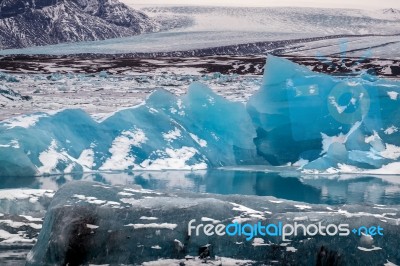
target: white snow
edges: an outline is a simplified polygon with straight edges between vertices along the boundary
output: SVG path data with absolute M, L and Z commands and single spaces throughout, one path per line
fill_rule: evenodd
M 261 212 L 247 207 L 246 206 L 231 202 L 229 203 L 232 204 L 234 206 L 232 210 L 237 211 L 248 214 L 261 214 Z
M 383 265 L 386 266 L 396 266 L 398 265 L 391 262 L 389 260 L 385 260 L 388 261 Z
M 192 139 L 202 147 L 206 147 L 207 146 L 207 142 L 205 140 L 201 139 L 196 135 L 195 134 L 189 133 Z
M 31 216 L 25 215 L 18 215 L 20 216 L 28 220 L 28 221 L 35 222 L 43 222 L 43 218 L 36 218 Z
M 348 138 L 361 124 L 358 120 L 352 127 L 347 134 L 340 133 L 339 135 L 335 136 L 329 136 L 323 133 L 321 133 L 322 139 L 322 146 L 323 146 L 321 154 L 327 153 L 330 146 L 334 143 L 340 143 L 342 144 L 346 142 Z
M 4 121 L 1 123 L 9 129 L 11 129 L 15 127 L 19 127 L 28 128 L 35 125 L 40 119 L 40 118 L 47 117 L 47 115 L 45 114 L 42 114 L 38 115 L 26 115 L 13 118 Z
M 144 216 L 140 217 L 140 219 L 145 220 L 158 220 L 158 218 L 156 217 L 151 217 Z
M 252 245 L 256 247 L 259 246 L 269 246 L 272 244 L 268 243 L 265 243 L 264 239 L 262 238 L 254 238 L 252 244 Z
M 52 140 L 50 147 L 39 155 L 39 160 L 42 164 L 42 166 L 38 168 L 39 172 L 42 173 L 49 173 L 53 171 L 56 167 L 60 159 L 61 160 L 66 160 L 65 156 L 56 151 L 57 145 L 56 141 Z
M 272 203 L 279 204 L 279 203 L 283 203 L 283 201 L 279 200 L 268 200 Z
M 292 247 L 286 247 L 286 251 L 289 252 L 295 252 L 298 250 L 296 248 Z
M 110 202 L 106 200 L 100 200 L 95 197 L 86 196 L 84 195 L 75 194 L 71 197 L 84 201 L 85 201 L 91 204 L 102 205 L 119 205 L 119 203 L 114 202 L 110 201 Z
M 397 160 L 400 156 L 400 147 L 390 144 L 386 144 L 385 147 L 386 149 L 383 151 L 379 152 L 379 154 L 383 157 L 388 159 Z
M 382 166 L 381 168 L 377 169 L 360 169 L 354 166 L 349 165 L 345 164 L 338 164 L 338 168 L 330 168 L 324 171 L 312 170 L 306 169 L 308 170 L 302 170 L 303 175 L 304 174 L 315 175 L 321 175 L 344 174 L 371 174 L 379 176 L 380 175 L 399 175 L 400 173 L 400 162 L 395 162 Z
M 14 244 L 19 243 L 28 243 L 33 244 L 37 240 L 33 239 L 29 239 L 25 238 L 21 235 L 19 233 L 17 234 L 12 234 L 2 229 L 0 229 L 0 239 L 2 239 L 0 242 L 1 243 L 10 243 Z
M 166 132 L 168 133 L 163 133 L 163 137 L 166 141 L 171 142 L 174 140 L 175 140 L 181 137 L 181 132 L 178 128 L 174 128 L 176 129 Z
M 134 194 L 126 192 L 118 192 L 118 195 L 123 196 L 134 196 Z
M 0 224 L 5 224 L 13 228 L 17 228 L 17 229 L 23 226 L 28 226 L 35 229 L 41 229 L 42 227 L 42 225 L 40 224 L 32 223 L 28 223 L 20 222 L 9 220 L 0 220 Z
M 293 206 L 301 210 L 312 209 L 312 207 L 307 205 L 295 205 Z
M 155 223 L 150 223 L 148 224 L 128 224 L 124 226 L 127 226 L 132 227 L 135 229 L 143 229 L 147 228 L 160 229 L 165 229 L 174 230 L 177 226 L 177 224 L 167 223 L 163 223 L 159 224 Z
M 94 165 L 94 153 L 92 149 L 84 149 L 81 154 L 77 160 L 76 161 L 77 163 L 86 168 L 86 170 L 91 170 Z
M 357 248 L 362 251 L 368 252 L 373 251 L 381 250 L 383 248 L 377 247 L 374 246 L 373 248 L 358 247 Z
M 195 156 L 199 152 L 195 148 L 191 147 L 184 146 L 179 149 L 166 148 L 165 152 L 161 151 L 156 152 L 160 155 L 164 153 L 165 155 L 155 159 L 156 160 L 147 159 L 140 164 L 141 167 L 147 170 L 197 170 L 207 169 L 207 164 L 204 162 L 197 163 L 192 165 L 186 163 Z
M 389 96 L 391 100 L 397 100 L 399 93 L 394 91 L 390 91 L 386 93 L 389 95 Z
M 36 201 L 41 197 L 45 196 L 50 198 L 53 197 L 55 192 L 51 190 L 37 189 L 0 189 L 0 200 L 12 200 L 10 201 L 19 200 L 29 199 L 35 201 Z
M 390 135 L 394 133 L 398 132 L 399 129 L 395 126 L 393 125 L 389 127 L 384 131 L 385 134 Z
M 90 224 L 86 224 L 86 227 L 90 229 L 95 229 L 99 228 L 99 226 Z
M 206 265 L 219 266 L 245 266 L 254 264 L 256 262 L 249 260 L 242 260 L 224 257 L 220 257 L 216 256 L 215 259 L 208 259 L 207 261 L 203 261 L 205 260 L 194 257 L 186 256 L 185 259 L 180 260 L 174 259 L 161 259 L 154 261 L 150 261 L 142 263 L 143 266 L 162 266 L 181 265 L 183 264 L 187 266 L 202 266 Z
M 113 141 L 112 146 L 109 150 L 111 157 L 107 159 L 105 163 L 98 169 L 102 170 L 126 170 L 130 167 L 135 166 L 135 158 L 130 154 L 132 147 L 139 147 L 148 140 L 143 130 L 139 129 L 135 129 L 132 131 L 123 131 L 120 136 Z

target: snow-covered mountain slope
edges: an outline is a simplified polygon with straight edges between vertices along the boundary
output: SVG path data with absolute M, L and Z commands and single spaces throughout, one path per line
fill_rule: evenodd
M 141 10 L 151 17 L 164 16 L 177 16 L 190 17 L 193 21 L 192 25 L 188 25 L 185 31 L 240 31 L 282 33 L 307 33 L 319 36 L 324 35 L 347 34 L 387 34 L 400 33 L 400 15 L 399 10 L 394 9 L 374 10 L 348 9 L 314 8 L 290 7 L 266 7 L 262 8 L 248 7 L 216 7 L 194 6 L 166 6 L 164 7 L 144 7 Z
M 147 7 L 139 10 L 160 25 L 160 32 L 129 37 L 112 39 L 93 42 L 79 42 L 72 44 L 62 44 L 20 49 L 11 49 L 0 51 L 0 54 L 85 54 L 89 53 L 112 54 L 133 54 L 147 57 L 152 56 L 200 56 L 229 54 L 234 55 L 262 54 L 269 53 L 281 54 L 308 51 L 306 56 L 314 56 L 318 53 L 326 55 L 343 52 L 339 46 L 344 42 L 337 38 L 347 38 L 349 42 L 349 49 L 355 52 L 350 56 L 358 56 L 357 52 L 368 50 L 373 50 L 373 56 L 385 58 L 398 58 L 398 43 L 400 31 L 400 18 L 396 19 L 392 13 L 397 10 L 373 10 L 302 8 L 249 8 L 177 6 L 175 7 Z M 92 15 L 94 8 L 88 4 L 84 4 L 79 7 Z M 109 15 L 102 15 L 109 19 Z
M 0 3 L 0 49 L 13 48 L 18 48 L 67 42 L 88 41 L 98 40 L 136 35 L 145 32 L 157 31 L 160 25 L 143 13 L 132 9 L 121 3 L 116 0 L 30 0 L 26 1 L 18 0 L 5 0 Z
M 400 19 L 400 10 L 392 8 L 388 8 L 390 9 L 385 9 L 383 10 L 383 14 L 386 14 L 391 15 L 399 19 Z

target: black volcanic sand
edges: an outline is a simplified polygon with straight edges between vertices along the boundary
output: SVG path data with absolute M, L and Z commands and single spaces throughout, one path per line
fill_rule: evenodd
M 141 57 L 122 57 L 119 55 L 78 55 L 60 56 L 38 55 L 16 55 L 0 57 L 0 71 L 11 73 L 40 73 L 44 74 L 57 72 L 62 73 L 84 73 L 88 74 L 103 71 L 115 74 L 122 74 L 128 71 L 139 74 L 151 73 L 160 68 L 164 68 L 169 67 L 179 69 L 203 69 L 199 72 L 205 74 L 209 73 L 219 72 L 223 74 L 239 74 L 262 75 L 266 57 L 265 55 L 257 55 L 235 56 L 230 55 L 191 57 L 151 57 L 147 58 Z M 324 73 L 341 75 L 351 74 L 358 71 L 366 70 L 371 74 L 383 77 L 394 78 L 400 77 L 400 60 L 371 58 L 366 59 L 350 57 L 346 58 L 334 57 L 324 58 L 322 61 L 317 58 L 309 57 L 281 56 L 292 61 L 306 66 L 314 71 Z

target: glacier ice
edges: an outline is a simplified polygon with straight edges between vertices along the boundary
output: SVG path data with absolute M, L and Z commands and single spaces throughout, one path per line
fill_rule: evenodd
M 303 168 L 321 171 L 337 169 L 346 165 L 354 166 L 351 171 L 363 169 L 375 169 L 398 161 L 400 144 L 398 130 L 400 119 L 400 108 L 398 96 L 400 85 L 399 81 L 391 81 L 380 79 L 364 74 L 354 77 L 341 78 L 313 72 L 306 68 L 275 57 L 268 57 L 262 88 L 250 98 L 247 108 L 257 129 L 257 136 L 255 143 L 259 152 L 271 163 L 279 165 L 293 162 L 301 158 L 310 161 Z
M 161 89 L 153 92 L 144 104 L 116 112 L 101 121 L 97 121 L 80 109 L 67 109 L 52 113 L 40 113 L 7 119 L 0 123 L 0 176 L 27 176 L 60 173 L 100 171 L 152 170 L 173 169 L 195 170 L 211 167 L 243 165 L 291 165 L 308 174 L 319 173 L 357 172 L 379 174 L 398 174 L 400 170 L 400 111 L 399 104 L 400 82 L 393 80 L 384 80 L 364 73 L 353 76 L 341 77 L 317 73 L 284 59 L 268 55 L 262 87 L 249 100 L 246 105 L 236 102 L 231 102 L 216 94 L 200 83 L 193 83 L 185 95 L 178 97 Z
M 160 260 L 158 265 L 177 265 L 172 260 L 185 260 L 190 265 L 200 258 L 208 257 L 212 260 L 221 257 L 233 258 L 239 260 L 251 260 L 260 264 L 273 264 L 277 261 L 284 261 L 289 264 L 314 265 L 316 260 L 335 261 L 340 265 L 383 265 L 388 258 L 395 262 L 398 261 L 398 250 L 395 245 L 398 241 L 399 228 L 398 223 L 399 213 L 388 214 L 387 209 L 374 206 L 347 205 L 335 206 L 307 204 L 277 199 L 273 197 L 205 194 L 182 192 L 170 193 L 148 190 L 129 185 L 111 186 L 93 182 L 76 181 L 68 183 L 57 191 L 47 211 L 37 243 L 30 252 L 27 258 L 27 265 L 138 265 L 147 262 Z M 350 228 L 381 225 L 384 229 L 384 236 L 374 236 L 367 241 L 361 236 L 351 233 L 347 236 L 333 237 L 319 235 L 313 236 L 304 236 L 301 232 L 296 236 L 291 236 L 289 241 L 282 241 L 281 237 L 255 235 L 247 241 L 248 235 L 206 235 L 200 230 L 197 236 L 193 229 L 189 235 L 188 223 L 195 218 L 194 227 L 200 223 L 204 225 L 228 224 L 238 221 L 249 224 L 288 223 L 300 222 L 306 226 L 310 224 L 348 224 Z M 366 256 L 366 251 L 380 249 L 371 256 Z M 316 264 L 327 265 L 323 262 Z
M 145 104 L 117 112 L 98 122 L 81 110 L 62 110 L 53 114 L 42 113 L 9 119 L 0 123 L 0 176 L 16 176 L 100 170 L 119 170 L 146 169 L 150 170 L 171 169 L 204 169 L 210 166 L 234 165 L 248 163 L 260 160 L 256 155 L 253 142 L 256 132 L 243 104 L 229 101 L 215 94 L 207 87 L 199 83 L 195 83 L 190 86 L 188 93 L 181 97 L 177 97 L 164 90 L 159 90 L 150 95 Z
M 19 256 L 26 257 L 29 250 L 33 247 L 36 242 L 37 237 L 42 227 L 43 219 L 54 194 L 55 191 L 39 189 L 27 189 L 0 189 L 0 250 L 1 264 L 6 264 L 5 260 L 9 257 L 13 259 Z

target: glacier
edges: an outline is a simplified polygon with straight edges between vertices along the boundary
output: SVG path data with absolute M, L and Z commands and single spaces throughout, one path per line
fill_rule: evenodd
M 31 176 L 80 172 L 150 170 L 194 170 L 241 165 L 257 165 L 290 166 L 308 174 L 357 173 L 400 174 L 400 110 L 399 105 L 400 81 L 386 80 L 364 73 L 343 77 L 317 73 L 282 58 L 268 55 L 262 86 L 246 103 L 232 102 L 216 94 L 208 87 L 198 82 L 191 84 L 186 95 L 176 96 L 162 89 L 154 91 L 143 104 L 118 111 L 99 121 L 80 109 L 65 109 L 50 113 L 39 113 L 11 118 L 0 122 L 0 176 Z

